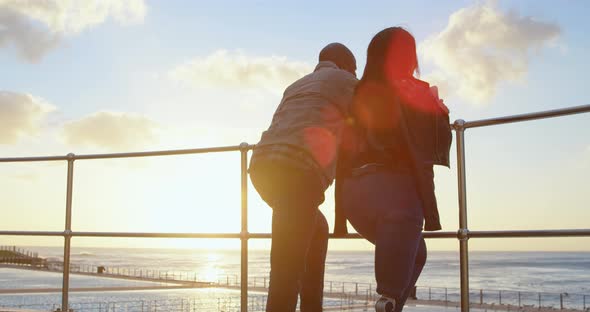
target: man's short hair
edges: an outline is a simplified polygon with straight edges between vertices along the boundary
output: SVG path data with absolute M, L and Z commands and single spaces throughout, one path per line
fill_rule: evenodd
M 319 61 L 330 61 L 336 64 L 340 68 L 350 72 L 356 76 L 356 60 L 352 52 L 344 45 L 340 43 L 335 42 L 327 45 L 320 51 L 319 56 Z

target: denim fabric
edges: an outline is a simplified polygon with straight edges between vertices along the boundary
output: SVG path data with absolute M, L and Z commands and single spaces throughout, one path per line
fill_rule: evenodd
M 385 169 L 371 173 L 346 179 L 343 186 L 345 192 L 351 192 L 347 196 L 350 200 L 343 204 L 346 216 L 357 232 L 375 245 L 375 273 L 378 293 L 395 299 L 398 303 L 395 311 L 402 311 L 403 306 L 418 278 L 426 261 L 426 246 L 422 235 L 423 217 L 422 204 L 416 186 L 416 179 L 408 173 L 397 172 Z
M 249 170 L 252 183 L 262 198 L 273 210 L 272 223 L 271 266 L 269 290 L 266 311 L 295 311 L 297 304 L 298 297 L 301 297 L 300 312 L 313 312 L 322 311 L 324 279 L 324 268 L 328 242 L 328 224 L 323 214 L 319 211 L 318 207 L 324 200 L 322 184 L 314 171 L 289 166 L 277 161 L 260 162 Z

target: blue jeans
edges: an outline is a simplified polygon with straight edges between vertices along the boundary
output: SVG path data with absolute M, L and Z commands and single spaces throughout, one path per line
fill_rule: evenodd
M 348 191 L 353 191 L 355 195 L 350 197 L 350 202 L 344 204 L 344 211 L 348 220 L 358 233 L 375 245 L 375 273 L 378 293 L 395 299 L 398 303 L 394 311 L 401 311 L 421 272 L 426 261 L 427 250 L 422 234 L 423 218 L 422 203 L 417 191 L 415 178 L 409 173 L 392 171 L 384 169 L 375 172 L 350 178 L 343 183 L 352 183 L 344 188 Z
M 324 199 L 324 190 L 320 180 L 313 171 L 287 166 L 278 162 L 271 161 L 263 163 L 259 163 L 250 170 L 251 181 L 261 197 L 273 210 L 272 222 L 271 267 L 269 288 L 266 312 L 289 311 L 295 311 L 298 297 L 301 296 L 300 311 L 305 312 L 317 312 L 322 311 L 323 300 L 324 272 L 328 241 L 328 225 L 324 216 L 318 208 Z

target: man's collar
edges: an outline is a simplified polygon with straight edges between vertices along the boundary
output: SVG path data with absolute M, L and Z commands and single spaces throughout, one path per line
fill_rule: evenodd
M 328 68 L 339 69 L 339 68 L 334 62 L 328 61 L 320 61 L 315 68 L 314 71 L 316 71 L 323 68 Z

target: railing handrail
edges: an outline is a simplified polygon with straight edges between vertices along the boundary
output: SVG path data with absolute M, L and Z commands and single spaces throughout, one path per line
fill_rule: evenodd
M 244 234 L 238 233 L 209 233 L 173 232 L 98 232 L 72 231 L 68 234 L 63 231 L 0 231 L 0 236 L 61 236 L 68 235 L 74 237 L 108 237 L 131 238 L 205 238 L 228 239 L 240 239 Z M 529 237 L 579 237 L 590 236 L 590 228 L 586 229 L 559 229 L 537 230 L 513 230 L 481 231 L 477 230 L 468 232 L 469 238 L 506 238 Z M 437 232 L 424 232 L 423 236 L 430 239 L 441 238 L 457 238 L 459 234 L 451 231 L 441 231 Z M 354 233 L 343 235 L 330 233 L 328 238 L 335 239 L 365 239 L 360 234 Z M 248 239 L 271 239 L 271 233 L 255 233 L 249 232 L 245 234 Z
M 62 296 L 62 308 L 68 309 L 70 250 L 70 239 L 75 236 L 100 237 L 154 237 L 177 238 L 239 238 L 241 242 L 241 312 L 247 311 L 247 293 L 248 269 L 247 265 L 248 249 L 247 239 L 258 238 L 271 238 L 269 233 L 248 233 L 247 210 L 248 206 L 247 195 L 247 170 L 248 152 L 255 146 L 245 143 L 239 145 L 205 148 L 120 153 L 76 155 L 72 153 L 62 156 L 20 157 L 0 158 L 0 163 L 52 161 L 68 161 L 65 231 L 0 231 L 0 235 L 53 236 L 64 236 L 64 262 Z M 226 152 L 239 151 L 241 155 L 241 231 L 237 233 L 180 233 L 112 232 L 74 232 L 71 228 L 71 216 L 74 160 L 126 158 Z M 468 312 L 470 303 L 469 298 L 468 239 L 478 237 L 547 237 L 590 236 L 590 229 L 530 230 L 502 231 L 472 231 L 468 230 L 465 163 L 465 144 L 464 135 L 466 129 L 472 128 L 518 122 L 590 112 L 590 105 L 584 105 L 567 108 L 471 121 L 457 120 L 452 125 L 456 133 L 459 222 L 459 228 L 457 232 L 447 232 L 425 233 L 426 238 L 455 238 L 459 240 L 461 298 L 461 312 Z M 339 236 L 331 235 L 330 238 L 361 238 L 357 233 Z
M 204 148 L 184 149 L 164 150 L 160 150 L 140 152 L 111 153 L 97 154 L 84 154 L 78 155 L 71 153 L 64 156 L 47 156 L 25 157 L 20 157 L 0 158 L 0 162 L 31 162 L 54 161 L 80 160 L 101 159 L 128 158 L 144 157 L 165 156 L 178 155 L 195 154 L 214 153 L 235 151 L 239 151 L 245 149 L 250 150 L 255 146 L 242 143 L 239 145 Z
M 488 126 L 519 122 L 542 119 L 590 112 L 590 104 L 588 105 L 584 105 L 552 110 L 541 111 L 537 112 L 513 115 L 493 118 L 478 120 L 464 122 L 463 128 L 471 128 Z

